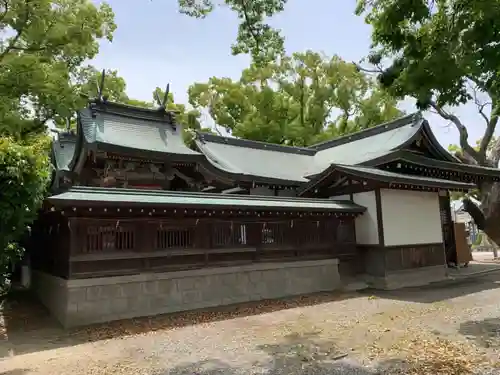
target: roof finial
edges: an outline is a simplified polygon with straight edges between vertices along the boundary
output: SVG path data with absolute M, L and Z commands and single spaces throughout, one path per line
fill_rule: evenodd
M 159 93 L 160 89 L 158 87 L 155 91 L 154 94 L 154 98 L 156 101 L 158 105 L 160 110 L 165 110 L 166 108 L 167 103 L 168 99 L 170 84 L 167 84 L 166 90 L 165 90 L 164 94 L 163 99 L 160 99 Z
M 154 99 L 156 100 L 157 104 L 157 105 L 161 107 L 161 105 L 162 101 L 161 101 L 159 96 L 158 91 L 159 88 L 158 87 L 156 91 L 155 89 L 153 96 L 154 94 Z
M 103 69 L 101 74 L 100 81 L 101 82 L 97 81 L 97 99 L 98 101 L 102 101 L 103 97 L 102 95 L 103 93 L 105 80 L 105 76 L 106 74 L 105 69 Z
M 168 99 L 169 92 L 170 86 L 169 82 L 166 87 L 166 89 L 164 95 L 163 101 L 161 103 L 161 107 L 165 109 Z

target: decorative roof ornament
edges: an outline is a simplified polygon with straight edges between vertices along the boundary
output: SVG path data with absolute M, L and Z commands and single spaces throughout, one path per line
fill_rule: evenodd
M 166 110 L 166 106 L 168 99 L 170 84 L 167 84 L 166 89 L 162 100 L 160 97 L 157 90 L 156 92 L 155 90 L 154 95 L 155 99 L 159 107 L 159 110 L 164 111 Z
M 104 97 L 103 98 L 103 93 L 105 80 L 106 74 L 105 69 L 103 69 L 101 75 L 100 83 L 96 78 L 97 92 L 97 96 L 96 100 L 99 102 L 105 101 L 108 99 Z
M 170 84 L 167 84 L 164 94 L 163 99 L 161 99 L 157 91 L 154 92 L 154 98 L 159 106 L 158 110 L 166 115 L 167 119 L 167 120 L 172 126 L 175 132 L 176 128 L 176 115 L 175 111 L 169 110 L 168 112 L 166 108 L 170 89 Z

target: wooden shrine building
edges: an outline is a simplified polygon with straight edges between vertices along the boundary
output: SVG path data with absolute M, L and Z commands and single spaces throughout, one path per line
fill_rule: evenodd
M 428 122 L 418 113 L 354 134 L 306 148 L 290 147 L 199 133 L 195 139 L 196 151 L 186 147 L 183 141 L 183 129 L 175 121 L 175 115 L 164 109 L 144 109 L 100 100 L 91 101 L 88 107 L 78 112 L 77 131 L 61 133 L 53 143 L 54 187 L 32 235 L 34 246 L 31 250 L 32 286 L 42 301 L 65 327 L 284 296 L 336 290 L 347 280 L 359 278 L 378 288 L 392 288 L 441 280 L 447 276 L 446 263 L 454 254 L 454 238 L 450 213 L 449 192 L 474 189 L 479 181 L 500 179 L 500 170 L 465 165 L 442 148 L 433 135 Z

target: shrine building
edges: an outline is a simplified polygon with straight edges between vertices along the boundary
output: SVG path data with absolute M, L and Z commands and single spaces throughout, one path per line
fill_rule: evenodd
M 425 284 L 447 278 L 447 260 L 453 255 L 455 244 L 450 209 L 450 192 L 474 189 L 481 180 L 500 180 L 499 169 L 466 165 L 446 151 L 437 141 L 427 121 L 418 113 L 356 133 L 308 147 L 291 147 L 207 134 L 196 134 L 193 150 L 185 145 L 183 129 L 166 108 L 148 109 L 113 103 L 102 98 L 90 101 L 87 107 L 78 112 L 76 131 L 61 132 L 53 142 L 52 155 L 54 167 L 52 191 L 32 232 L 33 245 L 29 252 L 32 270 L 32 287 L 46 307 L 66 327 L 266 299 L 337 290 L 353 280 L 362 280 L 374 288 L 388 289 Z

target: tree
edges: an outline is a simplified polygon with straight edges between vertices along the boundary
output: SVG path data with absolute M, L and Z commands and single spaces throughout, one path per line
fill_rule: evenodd
M 110 7 L 104 3 L 97 7 L 91 0 L 2 0 L 0 4 L 0 29 L 2 33 L 0 55 L 0 134 L 23 137 L 30 133 L 43 131 L 48 120 L 66 118 L 72 114 L 80 101 L 79 91 L 74 88 L 89 70 L 81 67 L 85 61 L 94 57 L 98 51 L 100 38 L 111 40 L 116 27 L 113 20 L 114 15 Z
M 103 79 L 103 72 L 98 70 L 94 66 L 90 66 L 81 67 L 77 78 L 73 86 L 75 93 L 75 97 L 79 98 L 75 103 L 74 112 L 67 118 L 57 118 L 56 125 L 61 128 L 67 127 L 69 118 L 71 128 L 76 128 L 76 110 L 82 108 L 87 104 L 89 99 L 95 98 L 101 95 L 109 100 L 113 102 L 146 108 L 154 108 L 160 106 L 166 92 L 158 87 L 152 92 L 152 101 L 146 101 L 130 98 L 126 92 L 126 80 L 120 76 L 116 70 L 105 70 Z M 186 105 L 175 103 L 173 93 L 169 92 L 168 97 L 165 104 L 167 109 L 176 113 L 176 121 L 183 126 L 185 143 L 192 145 L 193 136 L 193 132 L 201 129 L 200 120 L 201 114 L 198 110 L 186 108 Z
M 189 101 L 194 107 L 207 109 L 215 123 L 238 137 L 265 142 L 303 146 L 382 123 L 402 115 L 396 106 L 396 101 L 377 88 L 377 84 L 364 74 L 357 71 L 353 65 L 344 61 L 338 57 L 328 58 L 311 51 L 296 53 L 289 57 L 284 57 L 277 62 L 261 65 L 253 64 L 247 69 L 243 71 L 240 79 L 236 81 L 226 78 L 212 78 L 206 83 L 196 83 L 189 88 Z
M 283 11 L 287 0 L 224 0 L 224 4 L 236 13 L 241 22 L 238 31 L 236 41 L 231 47 L 233 55 L 242 53 L 251 54 L 254 61 L 259 64 L 264 64 L 273 61 L 276 56 L 281 56 L 284 52 L 284 41 L 282 36 L 279 31 L 269 26 L 266 22 L 266 18 Z M 212 12 L 217 3 L 213 0 L 178 0 L 181 13 L 198 18 L 203 18 Z
M 474 1 L 452 0 L 426 1 L 358 0 L 357 15 L 365 15 L 366 22 L 372 26 L 373 50 L 369 56 L 369 62 L 375 66 L 381 83 L 396 97 L 410 96 L 416 99 L 418 108 L 433 110 L 456 127 L 459 133 L 460 155 L 465 162 L 485 166 L 497 167 L 500 159 L 500 140 L 492 138 L 497 125 L 500 108 L 500 49 L 498 45 L 500 41 L 500 0 Z M 482 182 L 478 190 L 482 204 L 479 208 L 469 199 L 464 199 L 464 206 L 476 223 L 495 243 L 500 244 L 500 187 L 498 183 Z M 449 109 L 470 102 L 477 107 L 479 118 L 484 122 L 485 132 L 477 147 L 471 146 L 467 129 L 477 124 L 464 122 Z M 384 66 L 385 61 L 390 63 Z
M 183 137 L 184 141 L 189 147 L 194 148 L 194 135 L 196 131 L 212 131 L 208 128 L 201 127 L 200 117 L 201 119 L 201 112 L 197 109 L 193 108 L 189 109 L 183 104 L 175 103 L 173 92 L 168 92 L 165 105 L 167 110 L 173 111 L 176 115 L 176 122 L 183 126 Z M 158 87 L 153 92 L 153 96 L 156 101 L 162 101 L 165 96 L 165 91 L 164 91 Z
M 57 127 L 62 128 L 66 128 L 69 124 L 69 128 L 76 129 L 76 114 L 77 110 L 85 107 L 90 99 L 96 98 L 100 95 L 114 102 L 122 103 L 145 107 L 153 107 L 152 103 L 129 98 L 126 92 L 126 81 L 120 76 L 116 70 L 107 70 L 101 71 L 90 65 L 79 67 L 72 84 L 72 88 L 74 99 L 73 108 L 71 108 L 68 117 L 64 118 L 57 114 L 53 119 Z M 102 83 L 102 89 L 99 87 Z M 103 80 L 103 74 L 104 72 L 104 83 Z M 103 92 L 99 93 L 100 89 Z
M 0 139 L 0 188 L 2 192 L 0 202 L 0 258 L 0 296 L 8 290 L 9 266 L 21 258 L 24 249 L 18 243 L 21 237 L 26 234 L 31 223 L 35 220 L 44 198 L 50 179 L 51 172 L 48 151 L 49 142 L 48 137 L 30 137 L 26 143 L 20 143 L 6 137 Z
M 0 210 L 2 214 L 0 220 L 0 291 L 4 290 L 8 274 L 8 266 L 21 258 L 23 248 L 18 243 L 36 217 L 38 209 L 43 201 L 51 173 L 51 168 L 48 155 L 48 138 L 44 134 L 47 121 L 54 120 L 59 123 L 70 116 L 82 101 L 78 87 L 89 70 L 82 65 L 97 54 L 100 39 L 111 39 L 115 27 L 112 9 L 104 3 L 97 7 L 91 0 L 0 0 L 0 189 Z

